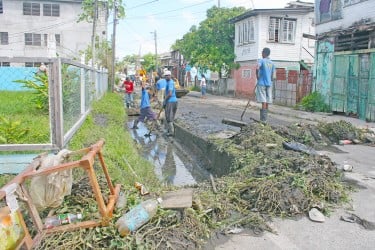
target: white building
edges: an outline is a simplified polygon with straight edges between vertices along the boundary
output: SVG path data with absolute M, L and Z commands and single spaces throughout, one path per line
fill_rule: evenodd
M 85 21 L 77 22 L 80 14 L 82 13 L 82 0 L 0 0 L 0 57 L 28 57 L 32 58 L 41 57 L 56 57 L 57 55 L 61 57 L 75 59 L 79 58 L 79 52 L 86 49 L 92 42 L 93 24 Z M 101 40 L 106 39 L 108 15 L 105 6 L 99 6 L 98 17 L 96 32 L 96 36 Z M 2 66 L 8 66 L 6 62 L 2 62 Z M 29 64 L 25 66 L 36 66 Z
M 235 25 L 235 53 L 236 57 L 235 61 L 241 65 L 240 69 L 236 70 L 233 75 L 235 80 L 236 90 L 237 94 L 250 94 L 253 89 L 256 82 L 255 72 L 257 61 L 261 56 L 262 49 L 267 46 L 271 51 L 271 58 L 275 63 L 277 68 L 283 68 L 287 70 L 300 70 L 300 64 L 311 66 L 314 62 L 315 42 L 313 39 L 304 38 L 302 34 L 315 35 L 314 20 L 314 7 L 313 3 L 307 3 L 298 1 L 289 3 L 287 7 L 278 9 L 256 9 L 248 11 L 241 15 L 232 19 L 232 21 Z

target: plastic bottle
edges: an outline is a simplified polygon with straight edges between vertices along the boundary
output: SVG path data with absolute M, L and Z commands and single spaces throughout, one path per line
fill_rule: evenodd
M 141 203 L 122 216 L 116 223 L 116 226 L 121 236 L 125 236 L 135 231 L 139 228 L 146 223 L 156 214 L 158 205 L 162 202 L 161 198 L 156 199 L 158 200 L 153 199 L 147 200 Z
M 78 221 L 82 219 L 82 214 L 78 213 L 79 214 L 61 214 L 54 216 L 46 217 L 44 225 L 46 229 L 51 228 L 62 225 L 67 224 L 69 224 Z

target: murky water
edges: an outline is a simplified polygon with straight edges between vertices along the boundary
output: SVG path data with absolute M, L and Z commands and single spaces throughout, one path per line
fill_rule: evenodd
M 189 154 L 183 147 L 172 138 L 165 136 L 162 131 L 151 132 L 151 136 L 144 136 L 150 132 L 144 125 L 142 122 L 138 124 L 139 129 L 129 129 L 130 133 L 135 141 L 142 146 L 142 155 L 148 160 L 153 163 L 155 172 L 159 179 L 164 183 L 165 183 L 177 186 L 190 185 L 200 182 L 209 178 L 209 173 L 200 166 Z M 128 127 L 131 128 L 133 121 L 129 121 Z

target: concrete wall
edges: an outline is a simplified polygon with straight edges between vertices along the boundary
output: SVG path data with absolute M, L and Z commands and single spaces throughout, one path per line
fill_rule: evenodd
M 81 22 L 77 23 L 78 17 L 81 12 L 81 1 L 74 2 L 54 1 L 60 5 L 60 17 L 43 16 L 43 5 L 44 1 L 40 1 L 41 11 L 41 16 L 33 16 L 23 15 L 23 1 L 17 0 L 5 0 L 3 3 L 4 14 L 0 14 L 0 32 L 8 32 L 9 41 L 9 45 L 0 45 L 0 55 L 4 57 L 55 57 L 57 52 L 59 56 L 69 58 L 78 57 L 78 51 L 86 49 L 91 42 L 92 30 L 92 24 L 85 22 Z M 31 33 L 42 34 L 42 46 L 25 46 L 25 33 Z M 56 47 L 56 52 L 51 51 L 55 49 L 44 45 L 44 34 L 48 34 L 50 39 L 54 39 L 55 35 L 60 33 L 61 45 Z M 103 30 L 103 25 L 99 24 L 98 33 L 101 37 L 105 37 L 106 30 Z
M 204 168 L 215 176 L 219 177 L 231 173 L 231 167 L 235 161 L 235 157 L 226 152 L 220 152 L 216 146 L 212 143 L 198 136 L 191 133 L 177 123 L 175 123 L 175 132 L 176 136 L 175 139 L 184 145 L 184 148 L 192 155 L 194 155 L 194 158 L 197 159 Z

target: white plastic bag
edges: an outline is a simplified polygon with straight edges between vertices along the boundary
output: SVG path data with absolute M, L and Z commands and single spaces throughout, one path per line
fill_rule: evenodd
M 54 208 L 60 206 L 64 199 L 65 195 L 70 195 L 72 186 L 73 179 L 72 174 L 72 170 L 70 169 L 68 170 L 60 171 L 52 173 L 48 175 L 36 176 L 31 179 L 30 188 L 30 195 L 34 204 L 39 211 L 41 211 L 48 207 Z M 40 169 L 44 169 L 50 167 L 56 166 L 61 164 L 65 161 L 70 151 L 63 148 L 57 155 L 50 155 L 46 156 L 41 159 L 41 165 Z

